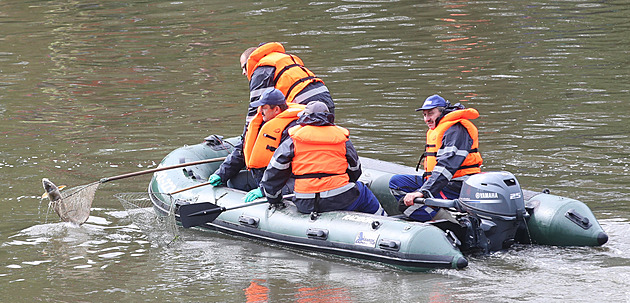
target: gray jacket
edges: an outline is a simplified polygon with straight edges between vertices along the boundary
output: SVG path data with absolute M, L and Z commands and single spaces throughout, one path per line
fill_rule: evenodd
M 261 184 L 268 201 L 273 204 L 278 203 L 282 200 L 282 189 L 286 183 L 292 176 L 292 168 L 291 164 L 294 157 L 294 143 L 290 137 L 281 144 L 275 152 L 269 165 L 265 171 Z M 335 189 L 320 193 L 320 198 L 318 202 L 320 212 L 345 209 L 353 203 L 359 196 L 359 191 L 356 187 L 355 183 L 359 178 L 361 174 L 361 166 L 358 155 L 350 140 L 346 141 L 346 160 L 348 164 L 347 172 L 350 182 L 348 185 Z M 319 126 L 332 125 L 333 115 L 325 113 L 317 113 L 309 115 L 304 115 L 297 122 L 301 125 Z M 293 200 L 299 212 L 308 213 L 314 211 L 315 199 L 315 194 L 307 194 L 297 193 Z

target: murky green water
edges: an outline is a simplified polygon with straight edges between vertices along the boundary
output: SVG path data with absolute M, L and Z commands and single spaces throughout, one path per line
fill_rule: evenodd
M 0 1 L 0 279 L 1 301 L 182 301 L 233 302 L 246 301 L 429 302 L 584 301 L 621 302 L 630 300 L 630 243 L 629 136 L 630 91 L 628 1 L 564 1 L 542 2 L 496 1 L 286 1 L 243 3 L 231 1 Z M 89 223 L 77 228 L 61 223 L 40 199 L 42 177 L 73 187 L 123 173 L 155 167 L 166 154 L 181 145 L 198 143 L 208 134 L 240 135 L 248 97 L 247 82 L 237 65 L 241 50 L 265 41 L 279 41 L 325 81 L 337 103 L 337 123 L 350 129 L 353 141 L 361 155 L 413 166 L 417 160 L 426 128 L 415 110 L 427 96 L 436 93 L 479 110 L 482 116 L 475 121 L 480 130 L 484 170 L 509 170 L 530 190 L 551 189 L 553 193 L 584 201 L 594 212 L 611 239 L 601 248 L 520 247 L 487 257 L 474 257 L 466 269 L 419 274 L 282 248 L 217 234 L 181 231 L 182 241 L 168 247 L 155 245 L 150 236 L 132 223 L 114 193 L 145 191 L 149 175 L 107 183 L 98 188 Z

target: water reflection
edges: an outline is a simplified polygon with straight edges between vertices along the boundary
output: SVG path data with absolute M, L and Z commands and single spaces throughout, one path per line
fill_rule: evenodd
M 297 293 L 295 296 L 297 302 L 354 302 L 354 300 L 348 295 L 348 291 L 343 288 L 330 288 L 325 286 L 323 287 L 301 287 L 297 289 Z
M 347 289 L 324 286 L 314 287 L 304 287 L 294 286 L 294 287 L 287 285 L 287 281 L 273 281 L 284 284 L 281 288 L 281 293 L 293 292 L 293 300 L 296 302 L 353 302 L 356 300 L 351 297 Z M 263 285 L 270 283 L 263 279 L 253 279 L 248 287 L 244 289 L 246 298 L 246 302 L 251 303 L 270 302 L 270 297 L 272 298 L 276 297 L 270 289 Z
M 246 302 L 253 303 L 268 302 L 269 298 L 269 288 L 268 288 L 258 283 L 265 283 L 265 280 L 254 279 L 246 289 L 244 289 L 246 297 Z

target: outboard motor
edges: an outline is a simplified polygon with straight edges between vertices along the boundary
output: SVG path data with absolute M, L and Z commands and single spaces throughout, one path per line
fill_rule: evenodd
M 514 242 L 516 232 L 520 224 L 526 224 L 524 218 L 528 215 L 525 209 L 524 198 L 521 188 L 514 175 L 508 172 L 486 172 L 473 175 L 463 182 L 460 197 L 457 202 L 460 209 L 479 219 L 479 225 L 485 236 L 487 243 L 479 243 L 479 247 L 483 247 L 486 252 L 491 252 L 509 248 Z

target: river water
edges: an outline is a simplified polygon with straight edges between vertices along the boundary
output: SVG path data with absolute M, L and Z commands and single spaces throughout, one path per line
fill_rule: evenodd
M 3 301 L 74 302 L 78 301 L 333 302 L 630 302 L 630 177 L 629 96 L 630 2 L 581 0 L 551 1 L 404 1 L 384 0 L 239 2 L 235 1 L 31 1 L 0 0 L 0 295 Z M 241 132 L 248 100 L 247 81 L 240 73 L 238 58 L 243 49 L 267 41 L 280 41 L 328 84 L 337 105 L 337 123 L 348 128 L 360 155 L 414 166 L 422 147 L 426 127 L 415 109 L 434 92 L 480 111 L 481 117 L 474 121 L 479 128 L 485 171 L 502 170 L 512 171 L 527 190 L 550 189 L 552 193 L 581 200 L 591 208 L 610 238 L 606 245 L 597 248 L 521 246 L 485 257 L 472 257 L 466 269 L 412 273 L 374 264 L 291 250 L 214 233 L 180 230 L 174 245 L 157 245 L 149 232 L 134 224 L 114 194 L 146 191 L 149 175 L 105 183 L 98 189 L 89 222 L 78 228 L 61 222 L 42 199 L 41 177 L 72 187 L 119 174 L 153 168 L 170 151 L 185 144 L 196 144 L 209 134 L 236 136 Z

